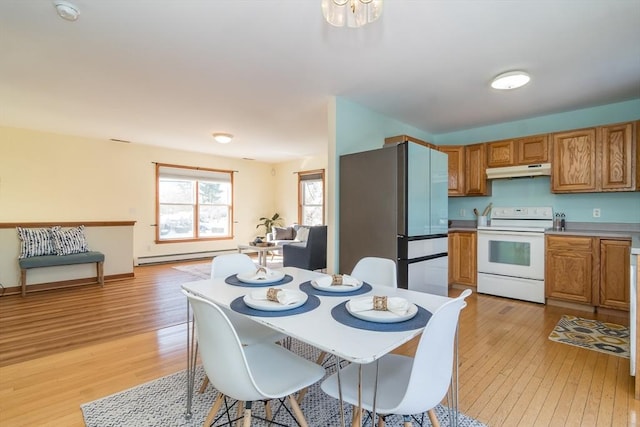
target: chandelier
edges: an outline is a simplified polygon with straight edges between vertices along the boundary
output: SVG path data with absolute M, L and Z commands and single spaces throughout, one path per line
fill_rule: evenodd
M 323 15 L 329 24 L 339 27 L 347 26 L 354 28 L 361 27 L 378 19 L 382 12 L 382 8 L 383 0 L 322 0 L 321 8 L 322 6 Z

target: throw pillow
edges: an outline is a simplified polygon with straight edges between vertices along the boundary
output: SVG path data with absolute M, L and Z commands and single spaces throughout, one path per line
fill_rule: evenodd
M 60 228 L 52 230 L 52 238 L 54 247 L 57 255 L 66 255 L 78 253 L 88 252 L 88 247 L 84 233 L 84 225 L 64 230 Z
M 52 241 L 50 228 L 27 228 L 17 227 L 17 231 L 21 246 L 19 257 L 20 259 L 37 256 L 50 255 L 56 254 Z
M 306 242 L 308 240 L 309 232 L 309 228 L 305 227 L 300 227 L 297 231 L 295 239 L 298 240 L 302 242 Z
M 293 240 L 293 229 L 290 227 L 273 227 L 273 229 L 275 233 L 275 240 Z

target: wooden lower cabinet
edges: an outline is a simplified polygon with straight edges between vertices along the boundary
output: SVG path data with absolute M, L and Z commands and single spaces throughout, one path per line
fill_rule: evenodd
M 471 286 L 476 286 L 477 282 L 477 234 L 475 230 L 473 231 L 458 231 L 450 232 L 448 237 L 449 249 L 449 284 L 461 284 Z
M 556 300 L 626 311 L 629 311 L 630 291 L 629 279 L 631 243 L 629 239 L 608 239 L 595 237 L 546 235 L 545 277 L 546 298 Z
M 629 240 L 600 239 L 600 285 L 599 306 L 629 311 L 630 302 L 630 255 L 631 245 Z
M 594 283 L 593 266 L 594 253 L 593 238 L 589 237 L 576 237 L 554 236 L 546 235 L 545 279 L 546 297 L 571 302 L 587 304 L 592 304 L 592 299 Z

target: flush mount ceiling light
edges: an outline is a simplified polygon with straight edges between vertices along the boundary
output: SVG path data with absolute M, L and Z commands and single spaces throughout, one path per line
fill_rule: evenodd
M 228 133 L 213 133 L 213 138 L 219 143 L 225 144 L 229 143 L 233 139 L 233 135 Z
M 526 72 L 522 71 L 509 71 L 501 74 L 494 78 L 491 85 L 494 89 L 505 90 L 515 89 L 523 86 L 527 84 L 530 80 L 530 76 Z
M 378 19 L 382 12 L 383 0 L 322 0 L 321 4 L 323 15 L 329 24 L 339 27 L 347 26 L 353 28 L 361 27 Z
M 80 13 L 77 7 L 71 3 L 64 1 L 58 0 L 54 2 L 54 6 L 58 15 L 62 18 L 69 21 L 76 21 L 78 18 Z

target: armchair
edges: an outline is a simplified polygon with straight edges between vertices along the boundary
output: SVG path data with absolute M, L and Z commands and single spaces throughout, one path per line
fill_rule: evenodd
M 327 225 L 315 226 L 306 227 L 309 231 L 307 239 L 298 243 L 291 243 L 283 246 L 283 267 L 289 266 L 312 270 L 322 269 L 326 268 L 327 256 Z

